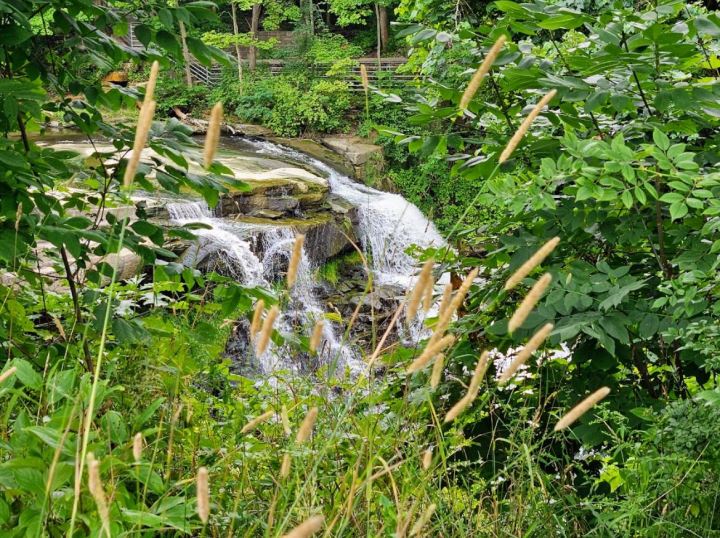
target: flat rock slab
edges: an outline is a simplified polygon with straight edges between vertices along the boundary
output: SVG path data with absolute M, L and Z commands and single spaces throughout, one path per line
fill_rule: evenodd
M 329 136 L 322 139 L 323 144 L 345 157 L 354 167 L 361 166 L 375 158 L 381 158 L 383 154 L 382 147 L 368 142 L 360 137 L 348 135 L 350 136 Z

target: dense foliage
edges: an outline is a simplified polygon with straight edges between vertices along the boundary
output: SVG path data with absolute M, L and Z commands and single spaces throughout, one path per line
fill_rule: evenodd
M 235 4 L 242 15 L 262 14 L 260 26 L 267 30 L 295 25 L 297 41 L 284 73 L 271 75 L 261 66 L 241 76 L 232 61 L 234 45 L 275 50 L 258 42 L 251 27 L 233 32 L 227 2 L 94 2 L 90 0 L 0 0 L 0 373 L 0 503 L 2 536 L 239 535 L 281 536 L 312 515 L 323 514 L 327 536 L 720 536 L 720 344 L 720 149 L 720 16 L 708 8 L 675 0 L 630 5 L 624 2 L 478 3 L 401 0 L 398 4 L 335 0 L 322 4 L 273 0 Z M 193 227 L 156 226 L 121 182 L 133 140 L 148 63 L 162 63 L 149 156 L 140 163 L 134 187 L 181 196 L 194 190 L 213 207 L 223 191 L 247 188 L 218 162 L 199 173 L 200 150 L 186 126 L 168 115 L 190 112 L 198 117 L 219 100 L 230 118 L 263 124 L 286 136 L 355 130 L 385 145 L 389 181 L 437 222 L 452 246 L 418 254 L 421 262 L 433 255 L 455 284 L 474 267 L 483 269 L 449 329 L 456 343 L 446 350 L 443 380 L 431 388 L 427 369 L 409 376 L 405 368 L 428 344 L 425 336 L 384 347 L 378 329 L 369 339 L 380 356 L 367 376 L 334 376 L 321 367 L 306 376 L 277 371 L 270 380 L 240 375 L 225 353 L 228 339 L 249 322 L 255 300 L 286 308 L 291 295 L 282 281 L 269 290 L 244 287 L 231 278 L 181 265 L 170 248 L 173 242 L 194 240 Z M 393 92 L 376 90 L 368 99 L 348 87 L 348 71 L 381 21 L 393 7 L 404 24 L 395 39 L 407 39 L 409 83 Z M 508 335 L 508 319 L 540 272 L 532 273 L 510 292 L 504 289 L 506 277 L 554 235 L 562 242 L 543 265 L 553 284 L 520 329 Z M 513 351 L 548 321 L 555 325 L 549 341 L 507 386 L 497 380 Z M 65 123 L 97 146 L 85 157 L 38 143 L 50 120 Z M 482 349 L 495 350 L 476 399 L 455 421 L 442 419 L 463 396 Z M 560 415 L 602 384 L 612 388 L 611 396 L 562 433 L 552 431 Z M 471 75 L 501 34 L 509 39 L 467 110 L 459 105 Z M 534 103 L 551 89 L 558 91 L 506 163 L 497 158 Z M 200 65 L 225 65 L 225 76 L 216 86 L 188 85 L 181 77 L 189 57 Z M 320 278 L 336 286 L 342 266 L 366 261 L 354 253 L 320 267 Z M 271 334 L 304 361 L 309 355 L 308 334 Z M 136 73 L 127 88 L 101 84 L 106 73 L 129 62 Z M 140 256 L 143 269 L 134 278 L 120 279 L 119 261 L 128 250 Z M 203 466 L 210 471 L 210 517 L 206 520 L 196 477 Z M 312 407 L 320 410 L 311 438 L 295 436 Z M 142 51 L 123 46 L 129 13 L 139 22 L 134 31 Z M 332 25 L 356 30 L 355 40 L 331 34 Z M 247 422 L 270 411 L 271 419 L 248 429 Z M 349 332 L 353 321 L 328 313 Z

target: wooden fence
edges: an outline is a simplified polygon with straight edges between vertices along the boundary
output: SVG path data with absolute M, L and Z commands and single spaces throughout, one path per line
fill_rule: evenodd
M 398 73 L 398 68 L 405 63 L 406 59 L 402 57 L 384 58 L 367 57 L 357 59 L 356 63 L 345 72 L 336 76 L 327 77 L 345 81 L 353 91 L 362 91 L 360 79 L 360 65 L 365 65 L 371 85 L 385 87 L 396 87 L 414 78 L 411 74 Z M 222 78 L 223 68 L 217 63 L 209 67 L 201 64 L 194 59 L 190 63 L 190 70 L 194 81 L 209 86 L 217 85 Z M 135 35 L 135 21 L 129 21 L 127 35 L 114 37 L 118 42 L 134 50 L 140 50 L 145 48 Z M 279 75 L 287 65 L 294 63 L 293 60 L 264 59 L 256 61 L 259 69 L 266 68 L 271 75 Z M 292 37 L 292 32 L 277 32 L 259 32 L 258 37 L 262 39 L 274 38 L 287 47 Z M 325 73 L 330 69 L 331 64 L 316 64 L 309 67 L 316 77 L 326 77 Z M 232 58 L 234 54 L 234 49 L 227 49 L 227 53 Z M 247 68 L 247 60 L 243 60 L 243 64 Z

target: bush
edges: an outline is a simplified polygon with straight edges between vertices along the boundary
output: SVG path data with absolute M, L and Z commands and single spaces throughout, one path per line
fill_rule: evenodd
M 311 84 L 309 91 L 302 86 L 307 82 L 295 76 L 282 76 L 260 79 L 246 86 L 242 95 L 237 99 L 238 105 L 235 109 L 236 114 L 245 121 L 259 122 L 268 126 L 281 136 L 298 136 L 308 131 L 317 132 L 330 132 L 338 129 L 344 125 L 344 117 L 350 106 L 350 93 L 348 85 L 342 81 L 319 80 Z
M 208 98 L 210 94 L 210 90 L 207 86 L 199 84 L 194 84 L 188 88 L 182 78 L 160 77 L 158 81 L 156 93 L 157 111 L 168 112 L 174 108 L 178 108 L 184 112 L 201 112 L 209 109 L 209 103 Z

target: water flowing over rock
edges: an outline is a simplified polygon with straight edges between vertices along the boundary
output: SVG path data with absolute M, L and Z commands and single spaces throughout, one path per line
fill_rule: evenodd
M 366 370 L 362 355 L 371 353 L 373 343 L 386 327 L 414 280 L 417 260 L 407 252 L 416 246 L 422 248 L 444 246 L 444 241 L 432 223 L 412 204 L 399 195 L 385 192 L 357 183 L 334 166 L 300 151 L 270 141 L 225 138 L 217 158 L 250 188 L 230 189 L 213 209 L 202 200 L 138 192 L 133 195 L 134 205 L 160 225 L 182 226 L 191 224 L 195 240 L 175 240 L 167 245 L 185 265 L 226 275 L 246 286 L 285 290 L 284 281 L 296 234 L 303 233 L 306 237 L 295 285 L 288 291 L 283 291 L 281 314 L 274 327 L 286 340 L 287 344 L 272 343 L 261 356 L 256 356 L 248 335 L 248 321 L 245 317 L 236 322 L 227 349 L 239 372 L 245 375 L 270 374 L 280 369 L 299 373 L 312 372 L 324 367 L 330 375 L 348 371 L 355 376 Z M 318 268 L 330 260 L 339 260 L 361 248 L 369 265 L 357 260 L 344 269 L 335 286 L 317 278 Z M 309 337 L 316 322 L 321 319 L 325 321 L 319 354 L 298 353 L 298 337 Z M 423 331 L 422 319 L 398 324 L 392 338 L 417 338 Z M 64 149 L 73 149 L 87 156 L 90 149 L 81 143 L 66 143 Z M 190 161 L 196 161 L 196 150 L 189 150 L 187 156 Z M 369 276 L 374 284 L 366 290 Z

